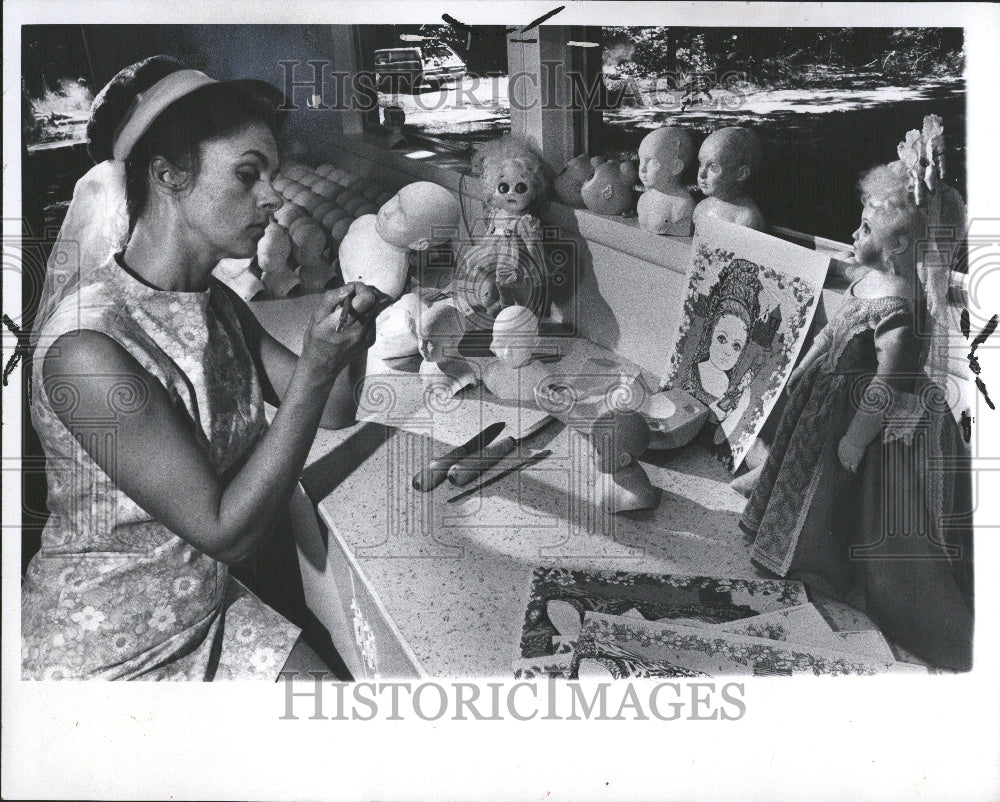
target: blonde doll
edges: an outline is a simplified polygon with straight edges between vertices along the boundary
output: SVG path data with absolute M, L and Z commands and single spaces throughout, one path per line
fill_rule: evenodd
M 961 671 L 971 667 L 972 613 L 970 490 L 968 469 L 960 466 L 965 450 L 941 387 L 926 376 L 927 287 L 941 286 L 939 275 L 932 281 L 917 263 L 929 229 L 925 209 L 917 205 L 912 171 L 901 161 L 873 168 L 860 182 L 864 211 L 854 238 L 857 272 L 840 311 L 819 334 L 814 345 L 789 380 L 789 398 L 761 475 L 740 524 L 753 539 L 752 559 L 778 575 L 804 580 L 810 587 L 850 603 L 867 613 L 891 640 L 930 663 Z

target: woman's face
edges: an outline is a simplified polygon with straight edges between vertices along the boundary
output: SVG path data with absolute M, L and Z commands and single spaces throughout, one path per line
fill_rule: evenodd
M 745 324 L 739 317 L 729 314 L 725 314 L 718 321 L 713 329 L 709 349 L 709 360 L 714 366 L 723 371 L 731 370 L 736 364 L 746 344 L 747 336 L 747 328 Z
M 200 150 L 200 170 L 189 191 L 179 197 L 180 211 L 194 237 L 207 243 L 219 258 L 248 258 L 256 253 L 257 245 L 274 213 L 283 204 L 283 198 L 273 189 L 271 181 L 277 176 L 279 157 L 274 136 L 264 123 L 252 122 L 224 137 L 202 142 Z

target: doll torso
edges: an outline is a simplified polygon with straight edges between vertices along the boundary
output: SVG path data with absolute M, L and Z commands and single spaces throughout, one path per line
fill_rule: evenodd
M 640 228 L 658 234 L 676 236 L 689 236 L 691 231 L 692 217 L 695 206 L 694 201 L 686 191 L 680 188 L 670 194 L 652 188 L 645 191 L 640 197 L 637 207 L 638 220 Z
M 713 197 L 706 198 L 697 204 L 693 213 L 693 221 L 696 231 L 701 220 L 708 218 L 718 219 L 738 225 L 762 231 L 766 229 L 766 225 L 763 215 L 752 199 L 748 196 L 741 196 L 731 201 L 726 201 Z

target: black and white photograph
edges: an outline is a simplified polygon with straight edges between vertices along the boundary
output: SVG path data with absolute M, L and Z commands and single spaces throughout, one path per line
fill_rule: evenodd
M 1000 792 L 1000 557 L 996 495 L 1000 210 L 995 199 L 999 9 L 986 3 L 332 2 L 16 2 L 4 6 L 3 339 L 3 798 L 60 799 L 995 799 Z

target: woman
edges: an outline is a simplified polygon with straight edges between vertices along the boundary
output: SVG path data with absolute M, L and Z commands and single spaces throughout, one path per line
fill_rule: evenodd
M 135 678 L 158 679 L 275 678 L 280 669 L 324 668 L 298 637 L 300 631 L 229 576 L 229 565 L 249 560 L 264 542 L 276 513 L 288 502 L 319 424 L 343 425 L 352 421 L 351 382 L 336 378 L 372 342 L 378 295 L 360 283 L 328 292 L 309 325 L 299 359 L 265 333 L 235 295 L 210 276 L 219 259 L 251 257 L 270 217 L 283 201 L 270 185 L 278 166 L 276 108 L 244 82 L 218 82 L 163 56 L 123 69 L 96 98 L 88 131 L 94 158 L 123 168 L 129 232 L 123 249 L 91 264 L 102 237 L 84 243 L 79 275 L 57 287 L 66 276 L 51 271 L 36 332 L 32 417 L 47 457 L 51 516 L 22 586 L 22 666 L 24 678 Z M 281 404 L 270 428 L 263 417 L 263 401 Z

